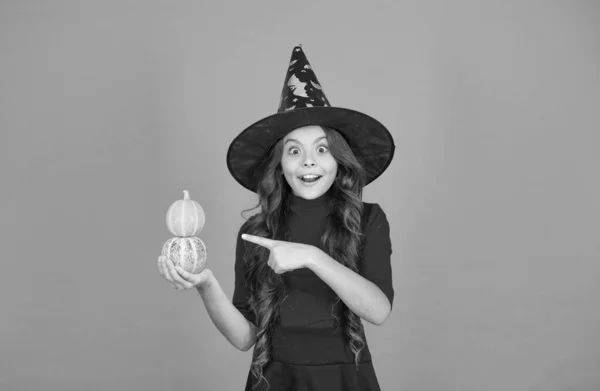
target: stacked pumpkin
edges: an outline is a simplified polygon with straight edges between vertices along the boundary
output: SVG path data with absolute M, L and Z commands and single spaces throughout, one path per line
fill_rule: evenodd
M 199 203 L 191 199 L 188 191 L 184 190 L 184 199 L 175 201 L 169 208 L 166 215 L 166 224 L 168 229 L 174 236 L 166 241 L 162 248 L 161 255 L 165 256 L 171 260 L 175 265 L 180 265 L 184 270 L 195 274 L 200 272 L 205 266 L 207 257 L 205 245 L 200 238 L 196 236 L 200 233 L 204 226 L 205 222 L 205 215 L 203 210 Z

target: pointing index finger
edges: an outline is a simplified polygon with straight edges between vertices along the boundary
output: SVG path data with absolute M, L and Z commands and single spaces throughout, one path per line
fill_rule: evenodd
M 244 240 L 257 244 L 266 248 L 270 250 L 275 246 L 276 241 L 270 239 L 252 235 L 244 234 L 242 234 L 241 237 Z

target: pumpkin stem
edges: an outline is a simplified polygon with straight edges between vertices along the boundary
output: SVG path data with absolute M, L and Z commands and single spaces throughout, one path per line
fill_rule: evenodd
M 184 196 L 184 200 L 189 200 L 190 198 L 189 192 L 187 190 L 183 190 Z

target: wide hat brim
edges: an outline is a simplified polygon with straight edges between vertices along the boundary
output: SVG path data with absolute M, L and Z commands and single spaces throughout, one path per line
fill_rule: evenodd
M 277 141 L 296 128 L 312 125 L 326 126 L 337 130 L 345 139 L 366 172 L 366 181 L 365 186 L 377 179 L 387 168 L 393 159 L 395 148 L 393 137 L 384 125 L 375 119 L 363 113 L 353 110 L 344 108 L 327 106 L 301 108 L 277 113 L 260 120 L 243 130 L 230 144 L 226 157 L 228 169 L 235 180 L 244 187 L 253 192 L 257 192 L 258 175 L 258 168 L 270 147 Z

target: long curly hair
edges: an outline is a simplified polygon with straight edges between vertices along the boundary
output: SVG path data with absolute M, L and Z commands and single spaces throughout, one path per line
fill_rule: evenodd
M 321 244 L 329 255 L 343 265 L 356 272 L 364 237 L 361 231 L 361 218 L 363 210 L 362 192 L 366 179 L 366 172 L 342 135 L 334 129 L 322 127 L 326 136 L 331 154 L 338 164 L 337 175 L 329 190 L 329 213 L 326 224 L 326 232 L 321 238 Z M 279 309 L 287 294 L 282 275 L 275 273 L 267 264 L 268 250 L 261 246 L 247 244 L 245 248 L 245 285 L 249 293 L 249 305 L 255 315 L 257 331 L 251 366 L 251 372 L 259 381 L 256 386 L 264 379 L 263 368 L 271 359 L 271 332 L 279 316 Z M 249 218 L 242 226 L 242 232 L 278 240 L 291 240 L 286 222 L 290 212 L 289 203 L 290 187 L 282 174 L 281 161 L 283 150 L 283 139 L 279 139 L 266 153 L 261 165 L 257 171 L 257 193 L 260 201 L 255 207 L 243 211 L 248 211 L 261 207 L 260 212 Z M 343 327 L 345 337 L 354 355 L 357 368 L 361 351 L 365 345 L 363 326 L 359 316 L 350 310 L 337 295 L 332 306 L 332 315 L 337 326 Z

